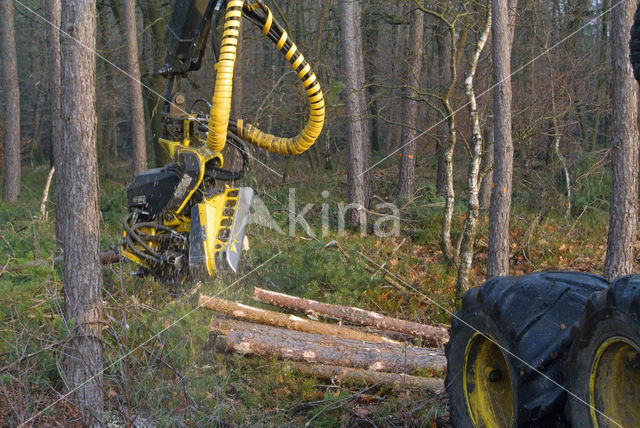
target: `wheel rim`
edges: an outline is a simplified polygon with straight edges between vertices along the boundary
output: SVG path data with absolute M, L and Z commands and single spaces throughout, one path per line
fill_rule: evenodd
M 589 391 L 591 419 L 594 427 L 617 426 L 631 427 L 640 425 L 640 410 L 637 405 L 640 398 L 640 348 L 629 339 L 622 337 L 612 337 L 601 344 L 596 353 L 590 374 Z
M 513 390 L 510 373 L 505 356 L 492 337 L 476 332 L 467 345 L 465 352 L 465 365 L 463 373 L 464 392 L 468 410 L 474 425 L 480 427 L 514 426 L 514 405 Z

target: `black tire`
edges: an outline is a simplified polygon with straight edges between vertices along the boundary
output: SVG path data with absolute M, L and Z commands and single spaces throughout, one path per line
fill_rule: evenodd
M 567 374 L 570 380 L 569 389 L 572 393 L 569 398 L 569 409 L 573 426 L 578 427 L 596 426 L 601 427 L 613 426 L 636 427 L 640 426 L 640 411 L 638 407 L 640 400 L 640 275 L 619 278 L 610 288 L 591 297 L 586 306 L 584 315 L 580 322 L 572 328 L 573 341 L 567 366 Z
M 477 427 L 499 427 L 562 426 L 566 424 L 563 412 L 566 396 L 564 389 L 563 363 L 566 359 L 570 342 L 570 326 L 581 318 L 588 297 L 607 288 L 608 284 L 604 279 L 590 274 L 566 272 L 532 274 L 520 277 L 501 277 L 490 280 L 465 294 L 461 310 L 454 315 L 451 324 L 451 338 L 445 349 L 448 363 L 445 385 L 450 399 L 451 422 L 458 428 Z

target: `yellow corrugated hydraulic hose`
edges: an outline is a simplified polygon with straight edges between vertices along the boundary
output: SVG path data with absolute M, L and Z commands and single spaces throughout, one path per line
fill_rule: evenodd
M 226 9 L 219 59 L 216 65 L 216 72 L 215 91 L 213 96 L 209 122 L 209 131 L 207 137 L 207 145 L 213 152 L 221 152 L 225 145 L 231 107 L 233 77 L 238 39 L 242 17 L 243 0 L 229 0 Z
M 277 49 L 283 53 L 304 86 L 310 105 L 309 119 L 305 127 L 300 134 L 292 138 L 279 137 L 263 132 L 256 127 L 241 120 L 236 121 L 236 132 L 239 137 L 257 146 L 272 152 L 282 154 L 300 154 L 312 146 L 322 130 L 325 117 L 325 107 L 323 95 L 320 85 L 310 66 L 289 37 L 286 31 L 278 24 L 269 8 L 259 0 L 255 1 L 244 6 L 244 13 L 250 20 L 262 27 L 263 34 L 272 40 L 275 44 Z

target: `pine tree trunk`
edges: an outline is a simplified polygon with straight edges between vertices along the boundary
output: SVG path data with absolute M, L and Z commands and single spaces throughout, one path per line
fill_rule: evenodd
M 483 155 L 481 165 L 481 174 L 483 174 L 479 196 L 479 205 L 481 210 L 488 210 L 490 206 L 491 196 L 491 190 L 493 182 L 493 171 L 494 155 L 493 144 L 494 140 L 493 123 L 487 123 L 487 136 L 484 142 Z
M 443 86 L 449 85 L 451 81 L 451 45 L 450 34 L 443 24 L 439 23 L 436 29 L 439 76 L 439 84 Z M 446 192 L 446 187 L 447 179 L 445 153 L 446 149 L 449 145 L 449 129 L 445 121 L 438 126 L 438 139 L 436 143 L 436 192 L 443 196 Z M 437 120 L 444 120 L 444 117 Z
M 61 5 L 60 0 L 43 0 L 43 7 L 45 19 L 52 25 L 45 25 L 45 36 L 47 51 L 46 57 L 48 73 L 49 77 L 47 81 L 48 100 L 50 104 L 52 156 L 55 164 L 57 159 L 61 159 L 61 146 L 62 142 L 61 131 L 60 78 L 61 69 L 60 58 L 60 32 L 56 29 L 60 27 L 61 13 Z M 65 193 L 62 189 L 61 178 L 61 173 L 55 174 L 55 193 L 56 205 L 66 205 L 65 198 Z M 62 246 L 63 242 L 63 229 L 64 217 L 61 210 L 56 210 L 56 241 L 58 245 Z
M 0 0 L 0 40 L 2 52 L 2 84 L 4 88 L 5 97 L 4 108 L 5 137 L 4 144 L 4 165 L 3 200 L 12 203 L 16 203 L 20 192 L 21 172 L 20 143 L 20 97 L 18 76 L 14 26 L 14 5 L 12 0 Z
M 629 60 L 629 50 L 628 39 L 632 22 L 635 2 L 627 1 L 613 9 L 611 17 L 612 81 L 612 119 L 613 123 L 612 148 L 612 189 L 610 207 L 609 229 L 607 241 L 607 251 L 605 259 L 604 274 L 605 278 L 611 281 L 620 276 L 632 273 L 634 260 L 633 251 L 636 240 L 638 205 L 638 168 L 637 85 L 633 78 L 632 69 Z
M 96 36 L 96 9 L 95 0 L 66 0 L 62 6 L 61 15 L 61 28 L 76 40 L 66 37 L 61 38 L 61 98 L 66 101 L 61 104 L 62 134 L 61 156 L 56 159 L 56 174 L 60 175 L 62 190 L 66 193 L 65 204 L 56 203 L 56 208 L 64 218 L 64 278 L 65 317 L 70 327 L 70 342 L 65 346 L 63 368 L 65 382 L 82 409 L 84 426 L 98 427 L 103 425 L 102 413 L 103 409 L 102 374 L 103 367 L 101 335 L 103 314 L 102 299 L 102 278 L 99 255 L 99 216 L 96 138 L 95 89 L 95 57 L 92 52 L 95 48 Z
M 607 23 L 608 17 L 608 13 L 604 13 L 602 17 L 599 48 L 599 62 L 600 68 L 598 75 L 597 95 L 595 104 L 596 112 L 593 124 L 593 128 L 591 138 L 591 151 L 595 151 L 597 147 L 598 139 L 600 132 L 602 112 L 606 110 L 601 101 L 605 98 L 607 75 L 603 68 L 606 60 L 607 40 L 609 32 Z M 603 11 L 607 11 L 609 8 L 609 0 L 603 0 Z
M 148 0 L 144 9 L 146 11 L 145 18 L 145 27 L 150 26 L 152 34 L 151 41 L 152 45 L 151 54 L 153 59 L 152 64 L 152 75 L 149 83 L 154 92 L 146 91 L 146 101 L 147 109 L 151 117 L 151 122 L 150 127 L 153 139 L 154 157 L 155 166 L 160 166 L 161 151 L 158 141 L 162 132 L 162 117 L 164 86 L 164 80 L 161 75 L 157 73 L 163 64 L 165 59 L 165 51 L 164 47 L 165 33 L 165 23 L 159 2 L 159 0 Z
M 369 174 L 365 171 L 369 168 L 368 128 L 365 124 L 366 106 L 364 83 L 364 71 L 360 17 L 361 7 L 360 0 L 340 0 L 342 39 L 342 44 L 344 63 L 346 101 L 348 145 L 349 149 L 348 160 L 347 195 L 348 203 L 367 208 L 368 204 L 369 190 Z M 365 210 L 354 209 L 349 211 L 349 222 L 364 224 L 366 220 Z
M 256 355 L 296 361 L 300 361 L 394 373 L 410 373 L 418 371 L 427 371 L 441 376 L 446 367 L 446 359 L 443 352 L 433 349 L 393 344 L 373 343 L 318 334 L 295 331 L 239 321 L 225 320 L 213 317 L 209 328 L 226 336 L 225 344 L 227 350 L 247 355 Z
M 487 268 L 487 278 L 509 274 L 509 232 L 512 185 L 513 159 L 513 146 L 511 130 L 511 102 L 512 98 L 511 83 L 511 52 L 517 0 L 492 0 L 492 49 L 493 77 L 496 84 L 494 90 L 494 165 L 493 184 L 489 221 L 489 238 Z
M 359 325 L 376 327 L 380 329 L 393 331 L 422 338 L 428 345 L 440 346 L 449 340 L 449 334 L 445 328 L 432 326 L 394 318 L 360 308 L 329 304 L 262 289 L 255 287 L 253 298 L 258 301 L 316 316 L 323 316 Z
M 123 5 L 124 33 L 126 52 L 127 76 L 128 93 L 130 108 L 130 121 L 132 137 L 132 169 L 134 177 L 147 169 L 147 163 L 145 133 L 145 124 L 140 71 L 138 51 L 136 18 L 135 7 L 135 0 L 124 0 Z
M 401 143 L 403 147 L 398 180 L 398 195 L 408 201 L 413 195 L 415 176 L 416 137 L 417 137 L 418 102 L 410 97 L 415 97 L 420 89 L 422 69 L 424 20 L 424 13 L 416 8 L 410 15 L 410 27 L 409 46 L 407 53 L 409 63 L 407 74 L 405 96 L 403 107 L 403 120 L 407 126 L 402 129 Z

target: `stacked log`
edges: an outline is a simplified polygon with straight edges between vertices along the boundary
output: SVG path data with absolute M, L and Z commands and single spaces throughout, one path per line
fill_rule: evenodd
M 384 336 L 337 324 L 317 321 L 207 296 L 200 296 L 200 306 L 235 320 L 213 316 L 211 323 L 211 330 L 221 334 L 218 345 L 228 352 L 277 358 L 286 361 L 297 371 L 320 378 L 332 378 L 346 383 L 367 384 L 382 384 L 396 388 L 423 388 L 437 394 L 444 392 L 442 377 L 446 369 L 446 359 L 441 349 L 410 346 Z M 441 347 L 448 339 L 447 329 L 397 319 L 357 308 L 323 303 L 256 288 L 253 295 L 256 300 L 295 311 L 316 315 L 420 338 L 424 342 Z M 414 372 L 421 376 L 409 376 Z
M 389 330 L 409 335 L 423 338 L 427 345 L 440 347 L 450 339 L 447 329 L 393 318 L 372 311 L 368 311 L 358 308 L 324 303 L 313 300 L 301 298 L 258 288 L 254 288 L 254 299 L 266 303 L 316 316 L 323 316 L 364 326 L 371 326 L 383 330 Z

